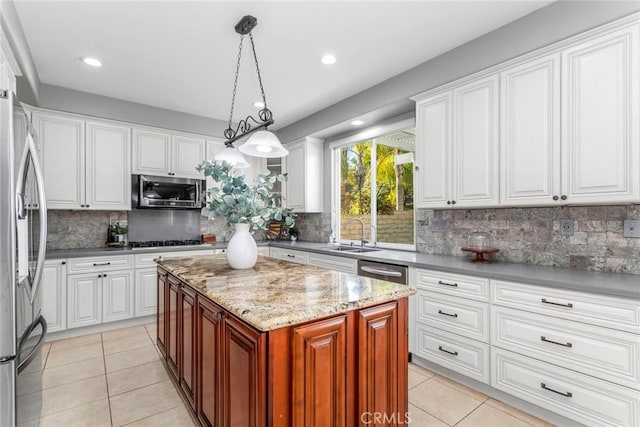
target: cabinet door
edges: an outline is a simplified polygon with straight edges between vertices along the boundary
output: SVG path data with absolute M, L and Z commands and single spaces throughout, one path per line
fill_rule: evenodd
M 168 298 L 169 288 L 167 274 L 162 271 L 158 271 L 157 274 L 157 345 L 161 353 L 166 357 L 167 337 L 167 326 L 168 324 L 167 319 L 168 311 L 166 305 Z
M 194 169 L 203 162 L 205 158 L 205 140 L 203 139 L 174 135 L 172 138 L 172 143 L 173 159 L 172 163 L 171 174 L 177 177 L 204 179 L 203 174 Z
M 560 60 L 559 53 L 513 67 L 500 74 L 501 114 L 501 205 L 505 206 L 549 204 L 560 199 Z
M 180 384 L 182 389 L 193 409 L 195 409 L 196 374 L 195 376 L 196 362 L 195 357 L 197 353 L 194 347 L 196 342 L 195 338 L 196 322 L 195 297 L 195 292 L 186 286 L 182 286 L 181 301 L 180 299 L 181 307 L 180 313 L 181 317 L 181 330 L 180 355 L 181 365 Z
M 88 274 L 69 275 L 67 281 L 67 295 L 68 301 L 67 310 L 67 324 L 68 328 L 72 328 L 98 324 L 102 322 L 102 303 L 101 275 L 94 273 L 86 273 Z
M 454 146 L 452 168 L 454 179 L 454 184 L 451 203 L 458 207 L 479 206 L 497 206 L 499 202 L 498 162 L 499 158 L 498 99 L 498 75 L 469 83 L 453 91 L 453 148 Z
M 245 178 L 245 182 L 248 184 L 252 184 L 256 176 L 260 174 L 266 173 L 267 169 L 266 164 L 266 159 L 262 158 L 245 155 L 243 155 L 245 159 L 250 165 L 248 168 L 239 169 L 239 171 Z
M 80 209 L 85 204 L 84 197 L 85 192 L 84 185 L 85 170 L 84 133 L 84 121 L 61 115 L 34 113 L 34 120 L 38 137 L 41 142 L 42 148 L 45 189 L 49 209 Z
M 179 311 L 180 284 L 177 280 L 170 276 L 169 275 L 168 282 L 169 286 L 167 306 L 166 329 L 167 346 L 166 350 L 167 356 L 167 363 L 170 368 L 170 370 L 177 380 L 179 377 Z
M 224 350 L 221 365 L 222 402 L 225 402 L 221 413 L 223 421 L 220 425 L 229 426 L 245 426 L 260 427 L 268 424 L 265 418 L 266 410 L 266 336 L 242 323 L 234 318 L 227 315 L 223 317 L 222 330 L 222 346 Z
M 447 201 L 451 201 L 450 195 L 451 189 L 451 93 L 446 93 L 420 102 L 416 106 L 416 140 L 415 176 L 414 180 L 416 187 L 415 203 L 418 208 L 430 208 L 445 207 Z
M 164 176 L 168 175 L 170 171 L 171 141 L 171 136 L 166 133 L 155 132 L 150 130 L 138 129 L 133 128 L 132 174 L 146 174 Z
M 157 285 L 157 268 L 148 268 L 146 269 L 136 269 L 135 286 L 135 317 L 139 317 L 149 315 L 154 315 L 158 309 L 157 302 L 158 304 Z
M 404 358 L 405 367 L 407 362 L 406 349 L 399 349 L 399 319 L 396 301 L 362 310 L 358 314 L 359 352 L 359 408 L 358 413 L 405 414 L 406 410 L 398 407 L 399 402 L 405 401 L 397 393 L 404 382 L 398 380 L 400 375 L 408 374 L 399 370 L 399 358 Z
M 287 157 L 286 165 L 288 176 L 287 194 L 286 198 L 287 202 L 287 207 L 297 212 L 305 212 L 305 147 L 303 143 L 289 146 L 289 154 Z
M 47 332 L 53 332 L 61 331 L 66 329 L 66 290 L 66 261 L 62 260 L 46 260 L 43 268 L 41 290 L 42 288 L 42 313 L 47 322 Z
M 310 426 L 347 426 L 347 403 L 349 399 L 347 393 L 347 382 L 348 374 L 347 370 L 348 358 L 353 356 L 347 354 L 347 316 L 340 316 L 325 320 L 293 328 L 293 389 L 292 396 L 296 397 L 293 406 L 293 425 Z
M 131 147 L 131 128 L 113 125 L 108 123 L 92 122 L 86 122 L 86 208 L 105 210 L 109 209 L 118 210 L 131 210 L 131 163 L 130 159 Z
M 213 163 L 214 157 L 221 151 L 225 148 L 224 144 L 224 140 L 220 139 L 207 139 L 206 144 L 206 159 Z M 206 179 L 206 189 L 210 189 L 213 186 L 214 182 L 211 177 L 207 176 Z
M 103 293 L 102 297 L 103 305 L 103 322 L 107 322 L 132 318 L 134 311 L 134 302 L 133 275 L 132 271 L 117 271 L 102 274 L 102 281 Z
M 639 129 L 640 113 L 639 108 L 640 44 L 638 24 L 631 27 L 590 40 L 565 50 L 562 55 L 563 79 L 562 89 L 563 153 L 563 191 L 568 203 L 601 203 L 638 201 L 640 197 L 640 140 Z
M 220 409 L 217 403 L 220 398 L 220 383 L 221 379 L 219 362 L 222 353 L 220 333 L 221 329 L 221 309 L 205 299 L 197 297 L 197 355 L 197 375 L 200 380 L 196 385 L 198 391 L 196 396 L 198 417 L 201 423 L 206 426 L 216 426 L 221 422 Z

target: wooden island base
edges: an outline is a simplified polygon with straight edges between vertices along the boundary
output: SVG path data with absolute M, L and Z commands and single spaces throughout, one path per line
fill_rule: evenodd
M 166 358 L 166 365 L 202 426 L 310 426 L 406 425 L 408 408 L 408 350 L 407 297 L 311 321 L 267 331 L 260 331 L 237 317 L 165 270 L 158 268 L 158 332 L 157 345 Z

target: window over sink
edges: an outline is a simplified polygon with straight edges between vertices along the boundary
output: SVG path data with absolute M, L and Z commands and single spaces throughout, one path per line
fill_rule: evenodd
M 360 244 L 363 237 L 367 240 L 367 244 L 402 249 L 415 249 L 415 236 L 413 194 L 413 163 L 415 147 L 415 128 L 410 120 L 390 126 L 366 130 L 356 135 L 331 144 L 332 154 L 332 236 L 344 243 Z

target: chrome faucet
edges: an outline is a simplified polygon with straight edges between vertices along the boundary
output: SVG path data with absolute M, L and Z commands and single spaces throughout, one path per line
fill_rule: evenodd
M 349 225 L 353 222 L 356 221 L 360 223 L 361 227 L 361 247 L 364 247 L 366 242 L 367 243 L 369 242 L 366 240 L 365 231 L 365 225 L 363 221 L 359 218 L 352 218 L 344 224 L 343 229 L 347 230 Z

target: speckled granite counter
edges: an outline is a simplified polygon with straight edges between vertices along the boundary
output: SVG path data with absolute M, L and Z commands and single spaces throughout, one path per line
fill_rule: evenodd
M 310 266 L 275 260 L 260 256 L 254 269 L 236 270 L 229 268 L 225 255 L 183 258 L 176 258 L 160 261 L 159 265 L 163 268 L 238 317 L 260 330 L 267 331 L 333 315 L 406 297 L 416 293 L 411 287 L 380 280 L 372 279 Z

